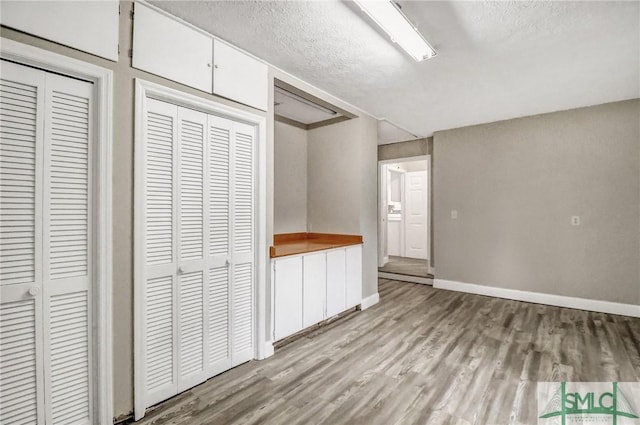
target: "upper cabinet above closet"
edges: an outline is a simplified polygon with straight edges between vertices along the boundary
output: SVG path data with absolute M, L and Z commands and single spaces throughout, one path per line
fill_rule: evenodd
M 206 92 L 212 93 L 213 39 L 204 33 L 196 30 L 140 3 L 135 3 L 132 66 Z
M 264 111 L 268 110 L 268 65 L 198 29 L 152 7 L 140 2 L 136 2 L 134 16 L 133 54 L 132 63 L 134 67 L 209 93 L 215 94 Z
M 106 1 L 3 1 L 1 6 L 0 21 L 2 25 L 114 61 L 118 61 L 119 11 L 119 1 Z

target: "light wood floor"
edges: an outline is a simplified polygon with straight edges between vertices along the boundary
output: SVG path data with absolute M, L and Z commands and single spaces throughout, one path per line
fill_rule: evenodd
M 352 314 L 283 347 L 267 360 L 244 364 L 166 402 L 149 414 L 140 424 L 275 424 L 328 425 L 351 424 L 375 425 L 414 424 L 536 424 L 536 381 L 640 381 L 640 319 L 539 305 L 434 289 L 429 286 L 380 280 L 381 303 L 367 310 Z

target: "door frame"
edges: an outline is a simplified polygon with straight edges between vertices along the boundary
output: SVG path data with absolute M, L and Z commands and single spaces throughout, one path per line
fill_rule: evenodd
M 134 417 L 136 421 L 145 415 L 146 408 L 144 401 L 144 376 L 136 371 L 143 370 L 141 365 L 144 360 L 142 356 L 142 334 L 143 305 L 140 301 L 144 295 L 142 276 L 143 263 L 140 257 L 143 242 L 140 236 L 144 219 L 141 214 L 142 198 L 138 193 L 137 182 L 142 181 L 143 150 L 137 148 L 142 141 L 147 97 L 184 107 L 247 123 L 257 128 L 256 153 L 256 207 L 255 216 L 256 230 L 254 306 L 254 359 L 264 359 L 273 353 L 273 347 L 267 337 L 266 328 L 267 313 L 266 289 L 268 254 L 266 239 L 266 160 L 267 156 L 266 147 L 266 116 L 245 111 L 235 107 L 225 105 L 213 99 L 209 99 L 189 94 L 138 78 L 135 81 L 134 185 L 134 338 Z
M 433 274 L 433 268 L 431 264 L 432 253 L 431 252 L 431 240 L 432 236 L 431 221 L 432 216 L 431 205 L 432 188 L 431 175 L 431 154 L 424 155 L 384 160 L 378 160 L 378 267 L 382 267 L 389 259 L 383 255 L 387 241 L 387 234 L 385 230 L 386 222 L 385 200 L 386 198 L 386 177 L 385 172 L 388 165 L 392 164 L 410 162 L 421 160 L 426 160 L 427 183 L 426 210 L 428 214 L 427 223 L 427 257 L 429 268 L 429 272 Z M 403 220 L 405 211 L 403 207 Z
M 0 57 L 24 65 L 92 82 L 96 92 L 95 107 L 94 157 L 91 165 L 94 169 L 95 182 L 93 186 L 94 194 L 95 222 L 93 228 L 95 241 L 92 247 L 94 294 L 92 301 L 94 328 L 95 333 L 92 343 L 92 353 L 95 359 L 92 372 L 95 378 L 92 388 L 93 394 L 94 420 L 100 425 L 111 425 L 113 421 L 112 327 L 112 168 L 113 122 L 113 72 L 105 68 L 5 38 L 0 38 Z

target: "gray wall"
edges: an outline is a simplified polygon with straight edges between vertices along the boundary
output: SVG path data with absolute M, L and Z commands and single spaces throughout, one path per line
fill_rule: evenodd
M 434 135 L 434 197 L 436 278 L 497 287 L 640 305 L 640 100 L 632 100 L 439 132 Z M 571 226 L 569 218 L 574 215 L 581 215 L 581 226 Z M 458 210 L 458 220 L 451 219 L 450 211 Z
M 412 157 L 426 155 L 432 153 L 432 148 L 433 138 L 425 138 L 416 140 L 380 145 L 378 147 L 378 159 L 379 161 Z
M 307 231 L 307 131 L 291 125 L 276 121 L 274 131 L 274 233 L 291 233 Z
M 335 233 L 358 234 L 363 235 L 363 297 L 377 293 L 377 197 L 376 174 L 377 122 L 369 117 L 361 117 L 308 131 L 308 223 L 310 231 Z

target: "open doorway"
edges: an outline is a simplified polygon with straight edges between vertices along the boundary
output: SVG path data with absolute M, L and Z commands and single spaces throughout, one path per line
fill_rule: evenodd
M 428 279 L 432 276 L 430 264 L 430 221 L 430 155 L 383 161 L 379 161 L 379 255 L 378 260 L 379 272 L 382 276 L 428 284 Z

